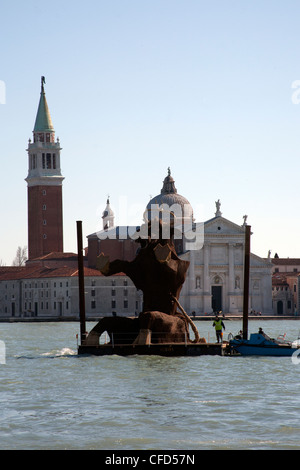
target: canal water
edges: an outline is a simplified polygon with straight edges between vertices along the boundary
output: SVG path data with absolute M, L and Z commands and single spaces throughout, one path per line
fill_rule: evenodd
M 277 449 L 300 449 L 300 364 L 288 358 L 256 357 L 227 357 L 211 356 L 166 358 L 157 356 L 105 357 L 77 356 L 76 335 L 79 331 L 79 323 L 0 323 L 0 334 L 2 357 L 0 368 L 0 449 L 65 449 L 148 450 Z M 259 326 L 273 338 L 285 333 L 287 338 L 293 340 L 297 338 L 300 330 L 300 321 L 294 320 L 266 321 L 250 320 L 249 333 L 258 331 Z M 214 332 L 211 321 L 197 321 L 197 325 L 200 335 L 215 341 Z M 225 340 L 228 333 L 237 333 L 243 324 L 240 320 L 226 321 Z M 87 330 L 91 329 L 95 323 L 87 323 Z

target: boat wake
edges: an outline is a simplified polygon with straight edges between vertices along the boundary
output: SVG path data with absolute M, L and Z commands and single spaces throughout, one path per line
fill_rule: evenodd
M 14 357 L 17 359 L 33 359 L 50 358 L 55 358 L 66 357 L 64 358 L 77 356 L 77 351 L 70 348 L 64 348 L 60 349 L 56 349 L 48 352 L 33 356 L 27 355 L 15 355 Z
M 77 351 L 74 350 L 70 348 L 63 348 L 60 350 L 55 350 L 45 353 L 42 354 L 42 356 L 47 357 L 65 357 L 77 355 Z

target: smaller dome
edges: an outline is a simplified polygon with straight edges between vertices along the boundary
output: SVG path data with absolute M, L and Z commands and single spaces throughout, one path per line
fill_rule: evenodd
M 108 216 L 114 216 L 114 212 L 112 210 L 110 206 L 110 202 L 108 197 L 107 202 L 107 204 L 105 210 L 103 212 L 102 218 L 104 218 Z
M 114 225 L 114 213 L 111 208 L 109 198 L 107 198 L 107 202 L 105 210 L 104 210 L 102 215 L 103 223 L 103 229 L 107 229 L 113 227 Z

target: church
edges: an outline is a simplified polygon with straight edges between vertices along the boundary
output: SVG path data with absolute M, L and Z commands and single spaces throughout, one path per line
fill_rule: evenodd
M 201 250 L 190 250 L 180 256 L 184 259 L 190 261 L 188 276 L 181 294 L 181 300 L 187 311 L 198 314 L 218 312 L 229 313 L 242 313 L 243 309 L 244 246 L 245 242 L 245 224 L 239 225 L 223 217 L 217 204 L 217 209 L 214 217 L 204 222 L 204 243 Z M 272 315 L 272 263 L 251 253 L 250 258 L 249 312 L 254 311 Z
M 186 312 L 198 315 L 211 314 L 215 312 L 232 313 L 243 313 L 243 282 L 245 231 L 247 216 L 244 216 L 243 224 L 239 225 L 223 217 L 219 199 L 216 203 L 215 216 L 203 223 L 198 223 L 194 220 L 192 206 L 186 198 L 178 193 L 169 168 L 168 173 L 163 182 L 163 186 L 160 193 L 149 201 L 145 209 L 144 220 L 146 214 L 149 221 L 153 209 L 158 211 L 165 206 L 172 208 L 179 207 L 182 215 L 179 221 L 179 226 L 189 225 L 192 231 L 196 232 L 196 226 L 200 225 L 202 232 L 201 244 L 194 245 L 188 241 L 186 233 L 174 240 L 176 251 L 181 258 L 190 262 L 187 278 L 181 291 L 180 302 Z M 96 266 L 96 258 L 100 252 L 110 256 L 110 260 L 118 258 L 130 260 L 134 258 L 137 243 L 128 236 L 123 236 L 121 240 L 117 234 L 126 229 L 128 233 L 134 233 L 137 227 L 114 227 L 114 216 L 108 199 L 103 216 L 103 232 L 88 235 L 89 265 Z M 251 252 L 250 262 L 249 311 L 254 311 L 272 315 L 272 264 L 270 259 L 263 259 Z M 113 231 L 116 237 L 108 236 Z M 107 237 L 102 237 L 105 232 Z
M 193 312 L 197 315 L 210 314 L 214 312 L 233 313 L 243 313 L 243 285 L 244 253 L 246 216 L 244 216 L 244 223 L 239 225 L 223 217 L 221 210 L 221 204 L 219 199 L 216 203 L 216 211 L 213 218 L 203 222 L 203 240 L 199 247 L 186 242 L 185 237 L 183 237 L 182 245 L 178 245 L 177 252 L 181 258 L 190 262 L 187 278 L 181 292 L 180 302 L 185 310 L 189 313 Z M 267 314 L 272 314 L 272 263 L 251 253 L 250 262 L 249 311 L 253 310 Z M 175 182 L 169 171 L 168 175 L 165 179 L 161 193 L 150 201 L 147 208 L 155 201 L 172 205 L 176 203 L 180 205 L 185 216 L 191 218 L 190 222 L 194 228 L 198 223 L 193 219 L 193 212 L 192 207 L 188 200 L 179 194 L 175 186 Z

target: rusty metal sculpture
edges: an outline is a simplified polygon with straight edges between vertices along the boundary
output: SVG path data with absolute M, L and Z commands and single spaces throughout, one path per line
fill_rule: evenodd
M 182 286 L 186 278 L 189 262 L 180 259 L 176 253 L 173 240 L 174 232 L 171 228 L 170 238 L 164 239 L 162 235 L 162 223 L 159 221 L 159 230 L 155 238 L 151 237 L 151 224 L 148 225 L 148 238 L 138 238 L 140 248 L 134 260 L 130 262 L 122 260 L 115 260 L 111 262 L 107 256 L 100 254 L 97 260 L 97 267 L 104 275 L 108 276 L 122 272 L 126 274 L 143 293 L 143 310 L 140 314 L 138 319 L 127 318 L 125 322 L 123 317 L 112 317 L 101 319 L 86 338 L 85 345 L 94 345 L 99 344 L 99 337 L 103 331 L 107 331 L 112 339 L 112 332 L 115 343 L 125 341 L 119 333 L 123 330 L 131 334 L 129 341 L 135 344 L 142 344 L 191 341 L 189 335 L 189 324 L 191 325 L 195 335 L 195 342 L 201 342 L 197 329 L 192 321 L 180 305 L 178 300 Z M 177 312 L 178 306 L 182 312 Z

